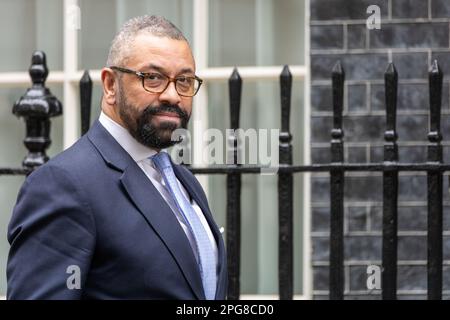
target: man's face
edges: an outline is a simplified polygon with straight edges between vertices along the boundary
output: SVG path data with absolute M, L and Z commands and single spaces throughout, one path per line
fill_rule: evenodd
M 151 148 L 162 149 L 173 145 L 177 142 L 172 140 L 172 132 L 179 128 L 186 128 L 192 111 L 192 97 L 181 96 L 177 93 L 174 82 L 170 82 L 165 91 L 161 93 L 150 93 L 143 88 L 141 79 L 135 75 L 123 73 L 119 75 L 117 83 L 118 95 L 116 100 L 119 116 L 132 136 L 141 143 Z M 136 37 L 131 50 L 132 54 L 122 67 L 146 73 L 159 73 L 171 78 L 183 76 L 195 76 L 195 64 L 191 51 L 187 42 L 163 37 L 157 37 L 146 33 L 142 33 Z

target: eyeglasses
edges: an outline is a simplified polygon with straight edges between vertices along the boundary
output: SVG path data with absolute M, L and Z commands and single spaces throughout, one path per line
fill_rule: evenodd
M 196 76 L 183 76 L 172 78 L 160 73 L 146 73 L 115 66 L 109 67 L 114 70 L 126 73 L 134 74 L 141 79 L 143 88 L 147 91 L 153 93 L 161 93 L 165 91 L 171 82 L 175 82 L 175 88 L 177 92 L 180 96 L 189 97 L 195 96 L 199 89 L 203 81 L 203 80 Z

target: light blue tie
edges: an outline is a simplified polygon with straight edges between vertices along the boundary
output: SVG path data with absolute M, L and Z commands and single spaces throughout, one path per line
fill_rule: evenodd
M 199 267 L 206 299 L 211 300 L 215 298 L 217 279 L 215 258 L 214 249 L 209 239 L 206 231 L 195 211 L 180 189 L 170 161 L 169 156 L 166 152 L 160 152 L 150 158 L 161 174 L 166 184 L 168 190 L 175 201 L 179 210 L 184 217 L 191 232 L 194 236 L 196 244 L 197 255 L 199 258 Z

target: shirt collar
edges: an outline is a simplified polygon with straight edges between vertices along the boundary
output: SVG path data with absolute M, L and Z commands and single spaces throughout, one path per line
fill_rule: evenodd
M 101 112 L 99 117 L 99 121 L 105 128 L 121 146 L 133 159 L 134 161 L 138 162 L 147 159 L 157 153 L 157 151 L 140 143 L 131 135 L 127 129 L 123 127 L 108 116 L 102 111 Z

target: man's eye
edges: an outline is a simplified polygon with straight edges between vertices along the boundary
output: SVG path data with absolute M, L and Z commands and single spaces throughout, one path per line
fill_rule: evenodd
M 190 86 L 194 84 L 195 78 L 189 77 L 179 77 L 181 78 L 177 78 L 177 83 L 179 83 L 181 85 L 185 85 Z
M 146 77 L 149 80 L 162 80 L 163 78 L 163 76 L 159 74 L 151 74 Z

